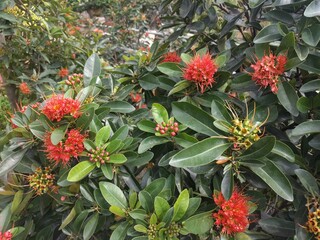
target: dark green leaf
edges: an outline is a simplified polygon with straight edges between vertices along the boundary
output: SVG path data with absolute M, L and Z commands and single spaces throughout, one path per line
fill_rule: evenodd
M 254 39 L 254 43 L 256 44 L 263 43 L 267 43 L 272 42 L 278 40 L 282 37 L 280 33 L 277 25 L 269 25 L 264 28 L 258 33 Z
M 96 146 L 100 146 L 106 143 L 108 140 L 110 136 L 111 130 L 110 126 L 105 126 L 99 130 L 96 134 L 95 139 L 95 144 Z
M 189 85 L 190 87 L 192 83 L 190 81 L 186 80 L 181 80 L 183 81 L 180 81 L 174 85 L 174 87 L 169 91 L 168 96 L 172 95 L 173 94 L 181 91 L 189 87 Z
M 269 154 L 272 150 L 275 145 L 275 137 L 273 136 L 267 136 L 260 139 L 260 140 L 256 142 L 247 149 L 240 157 L 243 160 L 252 159 L 256 159 L 261 158 Z
M 124 240 L 126 238 L 129 227 L 130 227 L 129 222 L 130 221 L 128 221 L 120 223 L 117 227 L 112 233 L 112 234 L 110 238 L 110 240 Z
M 210 212 L 201 213 L 193 216 L 187 219 L 183 224 L 184 228 L 188 230 L 189 232 L 193 234 L 200 235 L 204 234 L 210 230 L 212 228 L 214 220 L 212 217 L 212 211 L 208 211 Z
M 282 142 L 277 140 L 272 150 L 272 153 L 274 153 L 284 158 L 290 162 L 295 162 L 295 155 L 291 148 L 286 145 L 286 144 Z
M 2 160 L 0 163 L 0 176 L 3 176 L 7 174 L 7 173 L 15 168 L 21 160 L 27 151 L 29 149 L 23 149 L 15 152 L 9 151 L 2 151 L 0 154 L 0 156 Z
M 221 191 L 223 195 L 226 200 L 229 200 L 233 192 L 234 184 L 233 171 L 231 167 L 224 175 L 221 184 Z
M 151 74 L 148 74 L 139 79 L 139 83 L 142 88 L 146 90 L 151 90 L 157 88 L 159 85 L 159 81 L 157 77 Z
M 313 80 L 306 83 L 302 85 L 300 89 L 298 90 L 301 92 L 309 92 L 313 91 L 320 90 L 320 79 L 315 79 L 317 80 Z
M 105 104 L 105 106 L 110 108 L 110 112 L 127 113 L 133 112 L 135 109 L 135 107 L 130 104 L 130 103 L 122 101 L 113 101 Z
M 86 130 L 92 121 L 94 117 L 94 112 L 95 112 L 94 108 L 90 108 L 86 110 L 76 122 L 76 126 L 77 128 L 82 130 Z
M 174 77 L 181 77 L 182 73 L 181 67 L 177 64 L 175 63 L 166 62 L 159 64 L 157 67 L 159 71 L 169 76 Z
M 162 137 L 155 136 L 151 136 L 142 140 L 142 141 L 139 146 L 138 151 L 139 154 L 143 153 L 155 146 L 158 145 L 160 145 L 169 142 L 170 140 L 166 138 Z
M 295 233 L 295 226 L 294 222 L 293 222 L 278 218 L 271 217 L 269 218 L 263 219 L 259 221 L 259 224 L 264 231 L 273 235 L 283 237 L 293 237 Z
M 278 85 L 279 85 L 279 88 L 277 96 L 279 101 L 286 110 L 294 116 L 297 117 L 299 114 L 299 112 L 296 106 L 296 104 L 298 100 L 298 96 L 294 88 L 287 82 L 282 82 L 280 81 Z
M 312 108 L 312 100 L 306 97 L 300 97 L 298 101 L 297 102 L 297 109 L 302 113 L 308 113 Z
M 302 35 L 302 40 L 309 45 L 313 47 L 316 47 L 318 44 L 320 40 L 320 24 L 313 24 L 312 26 L 303 30 Z M 320 6 L 320 2 L 319 0 L 319 4 Z
M 315 120 L 311 121 L 307 121 L 300 124 L 294 129 L 293 128 L 292 135 L 295 136 L 302 136 L 308 134 L 316 133 L 320 132 L 320 120 Z
M 317 181 L 314 176 L 307 171 L 303 169 L 297 169 L 294 171 L 298 177 L 300 181 L 307 191 L 313 195 L 319 195 L 319 187 Z
M 114 184 L 109 182 L 99 182 L 99 187 L 102 194 L 106 201 L 112 206 L 112 205 L 117 206 L 123 209 L 126 209 L 128 205 L 127 206 L 127 201 L 125 196 L 120 188 Z

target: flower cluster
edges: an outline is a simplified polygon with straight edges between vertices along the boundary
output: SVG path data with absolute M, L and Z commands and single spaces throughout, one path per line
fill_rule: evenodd
M 62 95 L 54 95 L 54 96 L 46 101 L 45 105 L 42 110 L 43 113 L 52 121 L 56 120 L 57 121 L 61 121 L 61 120 L 65 115 L 69 115 L 69 114 L 75 118 L 78 118 L 81 114 L 79 111 L 81 105 L 79 101 L 69 98 L 66 98 Z
M 58 75 L 62 78 L 66 77 L 67 75 L 68 77 L 69 72 L 68 68 L 61 68 L 58 73 Z
M 174 239 L 178 237 L 181 229 L 181 226 L 178 224 L 174 222 L 170 224 L 166 231 L 166 233 L 169 238 L 173 238 Z
M 139 93 L 133 94 L 135 93 L 130 93 L 130 97 L 132 102 L 134 103 L 138 103 L 141 102 L 142 98 L 140 94 Z
M 254 72 L 249 74 L 252 76 L 252 80 L 253 80 L 259 85 L 265 88 L 270 85 L 271 90 L 273 93 L 277 93 L 278 89 L 277 85 L 279 80 L 279 75 L 283 74 L 287 60 L 286 56 L 282 55 L 276 56 L 271 53 L 270 52 L 269 56 L 265 56 L 260 60 L 258 59 L 255 64 L 252 64 L 251 67 L 253 68 Z
M 220 193 L 213 196 L 215 202 L 219 208 L 218 212 L 212 214 L 215 219 L 215 225 L 220 229 L 223 234 L 231 235 L 245 231 L 249 223 L 248 218 L 249 213 L 248 200 L 247 198 L 236 190 L 235 190 L 229 200 L 225 200 L 224 196 Z
M 155 130 L 156 132 L 161 134 L 162 135 L 168 134 L 169 133 L 172 137 L 176 136 L 176 135 L 179 131 L 179 124 L 176 122 L 169 121 L 168 123 L 162 122 L 161 124 L 157 124 L 155 128 Z
M 74 74 L 68 76 L 68 79 L 65 81 L 67 85 L 73 87 L 73 88 L 80 87 L 82 86 L 82 82 L 83 74 L 78 74 L 74 73 Z
M 72 157 L 78 157 L 80 153 L 84 152 L 84 147 L 83 143 L 85 138 L 78 130 L 74 129 L 72 129 L 67 133 L 67 137 L 64 142 L 60 141 L 57 145 L 54 145 L 51 140 L 51 135 L 50 133 L 45 136 L 44 144 L 45 150 L 44 150 L 47 154 L 47 158 L 51 160 L 56 162 L 56 164 L 60 163 L 60 162 L 64 164 L 65 165 L 69 162 Z
M 261 130 L 260 130 L 259 126 L 257 126 L 251 121 L 247 118 L 243 120 L 237 119 L 231 120 L 234 125 L 230 128 L 229 129 L 230 134 L 233 135 L 228 139 L 234 143 L 234 148 L 237 149 L 245 149 L 249 148 L 252 144 L 260 139 Z
M 104 164 L 108 161 L 110 160 L 110 156 L 109 158 L 110 153 L 99 147 L 95 148 L 97 149 L 93 149 L 92 148 L 91 153 L 88 154 L 88 156 L 91 162 L 100 163 L 100 164 Z
M 35 173 L 29 176 L 28 175 L 29 186 L 35 191 L 37 195 L 41 195 L 46 193 L 49 191 L 50 191 L 54 184 L 54 178 L 55 180 L 54 174 L 51 173 L 51 168 L 49 167 L 45 167 L 45 169 L 41 169 L 40 167 L 35 170 Z
M 165 62 L 173 62 L 180 63 L 181 61 L 181 59 L 179 55 L 175 52 L 169 52 L 163 55 L 163 60 L 161 61 L 162 63 Z
M 216 72 L 217 72 L 218 68 L 214 61 L 211 57 L 209 53 L 206 54 L 202 56 L 198 55 L 197 55 L 191 60 L 183 70 L 183 77 L 187 80 L 194 82 L 200 90 L 201 93 L 204 93 L 207 88 L 212 87 L 212 84 L 216 81 L 213 77 Z
M 9 231 L 7 231 L 3 233 L 1 231 L 0 234 L 0 240 L 11 240 L 13 236 L 11 232 Z
M 315 237 L 315 239 L 320 240 L 320 210 L 319 205 L 318 203 L 314 203 L 314 205 L 312 209 L 313 210 L 309 209 L 308 220 L 306 224 L 306 228 L 308 232 L 313 233 Z
M 23 94 L 27 95 L 31 94 L 31 91 L 27 83 L 26 82 L 22 82 L 19 86 L 20 92 Z

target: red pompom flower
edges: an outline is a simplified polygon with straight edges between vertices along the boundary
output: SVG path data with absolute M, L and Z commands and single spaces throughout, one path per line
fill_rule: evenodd
M 13 236 L 11 232 L 9 231 L 7 231 L 3 233 L 1 231 L 0 234 L 0 240 L 11 240 Z
M 28 95 L 32 92 L 31 91 L 27 83 L 26 82 L 22 82 L 21 84 L 20 82 L 19 88 L 22 94 Z
M 178 63 L 181 62 L 181 59 L 176 52 L 169 52 L 163 55 L 163 60 L 161 61 L 162 63 L 165 62 L 174 62 Z
M 248 218 L 249 213 L 248 200 L 247 198 L 236 190 L 232 194 L 231 198 L 229 200 L 225 200 L 224 196 L 220 193 L 213 196 L 215 202 L 219 208 L 218 212 L 212 214 L 215 219 L 215 225 L 220 228 L 223 234 L 231 235 L 245 231 L 249 223 Z
M 61 121 L 62 118 L 66 115 L 70 115 L 74 117 L 74 118 L 78 118 L 81 114 L 79 111 L 81 105 L 79 101 L 69 98 L 66 98 L 62 95 L 54 95 L 54 96 L 46 101 L 45 105 L 42 110 L 43 113 L 52 121 L 56 120 L 57 121 Z
M 56 145 L 54 145 L 51 141 L 51 133 L 49 133 L 45 136 L 44 143 L 45 150 L 44 150 L 47 154 L 47 158 L 55 162 L 56 164 L 61 163 L 65 165 L 69 162 L 72 157 L 78 157 L 80 153 L 84 152 L 84 147 L 83 143 L 85 138 L 85 136 L 81 134 L 78 130 L 74 129 L 72 129 L 67 133 L 67 137 L 65 141 L 61 141 Z
M 273 93 L 277 93 L 278 89 L 277 85 L 279 80 L 278 76 L 284 73 L 285 65 L 287 61 L 287 60 L 286 56 L 282 55 L 276 56 L 271 53 L 270 52 L 269 56 L 263 56 L 261 60 L 258 59 L 255 64 L 252 64 L 251 67 L 253 68 L 254 72 L 249 74 L 252 76 L 252 80 L 253 80 L 259 85 L 265 88 L 270 85 L 271 90 Z
M 204 93 L 207 88 L 212 87 L 212 84 L 216 81 L 213 77 L 216 72 L 217 72 L 218 68 L 214 61 L 211 57 L 209 53 L 207 53 L 203 56 L 201 56 L 197 54 L 187 65 L 183 70 L 183 77 L 187 80 L 195 82 L 201 93 Z
M 68 76 L 69 72 L 70 71 L 66 68 L 61 68 L 58 73 L 58 75 L 62 78 Z

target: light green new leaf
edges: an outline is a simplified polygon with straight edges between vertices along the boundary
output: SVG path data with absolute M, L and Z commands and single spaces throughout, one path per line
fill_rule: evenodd
M 105 126 L 99 130 L 96 135 L 95 140 L 95 144 L 96 146 L 100 146 L 105 143 L 106 143 L 109 138 L 111 133 L 111 129 L 110 126 Z
M 167 110 L 160 104 L 156 103 L 154 103 L 153 102 L 151 111 L 154 119 L 158 124 L 161 124 L 163 122 L 167 123 L 169 118 Z
M 189 205 L 189 193 L 188 189 L 186 189 L 182 191 L 179 196 L 175 203 L 173 208 L 174 208 L 173 218 L 172 221 L 178 221 L 183 217 L 187 210 Z
M 94 168 L 95 170 L 95 163 L 88 161 L 83 161 L 81 162 L 80 162 L 72 168 L 68 174 L 67 180 L 70 182 L 77 182 L 81 180 L 87 176 Z

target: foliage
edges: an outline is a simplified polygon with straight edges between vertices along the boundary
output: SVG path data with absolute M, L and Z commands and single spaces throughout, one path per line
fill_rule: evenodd
M 169 21 L 162 28 L 173 28 L 171 35 L 162 42 L 154 42 L 148 51 L 142 50 L 125 57 L 122 65 L 104 67 L 98 53 L 91 54 L 84 65 L 83 75 L 77 75 L 59 83 L 59 89 L 45 90 L 46 98 L 23 108 L 12 117 L 12 126 L 0 140 L 1 153 L 0 172 L 3 186 L 0 190 L 0 232 L 10 230 L 16 239 L 60 238 L 85 239 L 212 239 L 310 239 L 319 237 L 319 223 L 316 219 L 319 211 L 319 109 L 319 36 L 318 31 L 320 11 L 316 1 L 219 1 L 221 2 L 184 0 L 174 1 L 165 0 L 161 6 L 164 21 Z M 174 50 L 181 57 L 172 62 L 162 61 Z
M 9 114 L 11 110 L 10 104 L 8 100 L 6 95 L 2 92 L 4 91 L 0 91 L 0 129 L 5 129 L 5 127 L 7 124 L 8 118 L 10 118 L 10 116 Z

